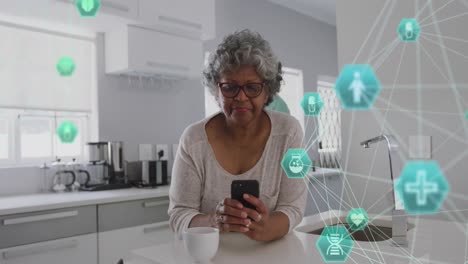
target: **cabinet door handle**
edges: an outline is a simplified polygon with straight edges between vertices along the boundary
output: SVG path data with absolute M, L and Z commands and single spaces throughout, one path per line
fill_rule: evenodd
M 160 206 L 163 205 L 167 205 L 169 204 L 169 200 L 165 200 L 163 201 L 159 201 L 149 202 L 145 202 L 143 203 L 143 207 L 147 208 Z
M 180 26 L 187 27 L 200 31 L 202 30 L 202 26 L 200 23 L 196 23 L 181 19 L 172 17 L 170 16 L 158 16 L 158 19 L 159 21 Z
M 105 8 L 114 9 L 119 11 L 128 13 L 130 12 L 130 8 L 127 6 L 104 0 L 101 0 L 102 7 Z
M 154 232 L 161 229 L 169 226 L 169 221 L 164 221 L 166 222 L 161 222 L 148 227 L 146 227 L 143 229 L 143 233 L 145 234 Z
M 32 255 L 39 254 L 52 251 L 68 249 L 69 248 L 73 248 L 78 246 L 78 241 L 75 239 L 71 240 L 70 240 L 63 242 L 64 241 L 57 242 L 53 242 L 45 244 L 39 245 L 35 245 L 27 248 L 14 250 L 9 250 L 2 253 L 2 257 L 4 260 L 22 257 Z
M 54 213 L 46 214 L 31 216 L 21 217 L 9 219 L 4 219 L 3 221 L 3 225 L 11 225 L 27 223 L 42 221 L 54 219 L 58 219 L 76 216 L 78 215 L 78 211 L 74 210 L 76 211 L 70 211 Z

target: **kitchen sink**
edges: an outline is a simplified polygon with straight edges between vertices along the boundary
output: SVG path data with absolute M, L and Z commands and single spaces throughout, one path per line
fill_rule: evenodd
M 357 241 L 372 242 L 391 240 L 392 236 L 392 224 L 391 217 L 387 216 L 374 216 L 370 215 L 369 219 L 370 219 L 369 225 L 362 231 L 353 231 L 347 223 L 346 218 L 348 212 L 344 211 L 337 211 L 333 210 L 333 211 L 324 212 L 307 219 L 308 220 L 295 228 L 295 232 L 301 235 L 312 236 L 316 235 L 320 236 L 326 226 L 344 226 L 349 232 L 353 240 Z M 415 225 L 411 223 L 408 223 L 408 230 L 413 229 Z
M 336 224 L 332 226 L 345 226 L 348 230 L 351 235 L 352 239 L 358 241 L 367 241 L 371 242 L 389 240 L 392 236 L 392 228 L 390 227 L 370 225 L 365 228 L 364 230 L 360 231 L 353 231 L 348 224 Z M 308 234 L 321 235 L 324 228 L 317 229 L 307 232 Z

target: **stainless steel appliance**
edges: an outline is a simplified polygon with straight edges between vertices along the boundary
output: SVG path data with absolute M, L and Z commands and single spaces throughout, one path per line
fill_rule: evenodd
M 153 186 L 168 185 L 168 173 L 167 166 L 168 162 L 165 160 L 155 160 L 153 161 L 141 161 L 142 174 L 141 172 L 142 178 L 142 184 L 145 184 Z
M 116 141 L 114 142 L 108 142 L 108 158 L 107 163 L 109 167 L 109 183 L 126 183 L 124 164 L 123 147 L 123 142 Z
M 88 153 L 88 158 L 91 163 L 97 163 L 108 160 L 109 159 L 108 154 L 108 142 L 89 142 L 86 144 Z
M 124 157 L 123 154 L 123 142 L 117 141 L 112 141 L 110 142 L 88 142 L 87 144 L 90 166 L 96 166 L 101 169 L 102 174 L 98 176 L 103 180 L 98 184 L 89 185 L 80 189 L 89 191 L 104 190 L 124 188 L 132 187 L 127 182 Z
M 107 184 L 109 177 L 109 172 L 107 160 L 109 159 L 108 142 L 88 142 L 86 145 L 89 163 L 87 165 L 88 169 L 89 169 L 93 176 L 91 182 L 96 185 L 97 184 Z

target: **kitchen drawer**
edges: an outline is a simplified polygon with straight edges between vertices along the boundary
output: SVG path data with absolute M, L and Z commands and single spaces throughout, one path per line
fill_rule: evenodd
M 98 205 L 98 231 L 101 232 L 123 228 L 148 224 L 165 221 L 168 221 L 169 217 L 167 213 L 169 204 L 169 197 L 159 197 L 161 198 L 147 199 L 134 201 L 114 203 L 110 204 Z
M 3 249 L 0 249 L 0 264 L 60 264 L 64 263 L 69 264 L 97 264 L 98 260 L 97 243 L 97 233 L 78 236 L 48 241 Z
M 79 207 L 53 210 L 41 211 L 32 213 L 28 213 L 0 216 L 0 248 L 4 248 L 45 241 L 97 232 L 96 210 L 96 206 Z

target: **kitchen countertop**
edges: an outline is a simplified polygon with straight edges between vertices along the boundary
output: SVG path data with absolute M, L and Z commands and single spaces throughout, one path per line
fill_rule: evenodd
M 355 241 L 353 248 L 346 263 L 356 263 L 360 264 L 371 263 L 385 263 L 400 264 L 407 263 L 424 264 L 429 263 L 434 264 L 465 263 L 465 253 L 466 241 L 464 225 L 465 224 L 424 218 L 413 218 L 409 221 L 415 225 L 408 232 L 409 243 L 408 247 L 395 247 L 389 240 L 378 242 L 363 242 Z M 268 264 L 281 263 L 325 263 L 316 247 L 316 242 L 320 236 L 295 231 L 281 239 L 270 243 L 265 243 L 253 241 L 238 233 L 223 233 L 220 237 L 220 245 L 217 254 L 211 263 L 235 264 L 242 263 Z M 191 262 L 181 240 L 175 239 L 171 242 L 140 249 L 133 251 L 134 257 L 127 263 L 138 264 L 187 264 Z M 323 218 L 330 217 L 330 212 L 326 212 L 317 215 L 306 217 L 300 225 L 304 225 L 323 222 Z M 390 217 L 385 218 L 389 221 Z
M 140 189 L 136 188 L 89 192 L 77 192 L 55 193 L 41 193 L 22 195 L 0 197 L 0 215 L 5 215 L 38 211 L 80 206 L 118 202 L 167 196 L 169 192 L 169 186 L 162 186 L 154 189 Z M 340 169 L 317 168 L 316 171 L 308 173 L 309 177 L 317 177 L 315 178 L 336 176 L 340 175 Z
M 113 190 L 86 192 L 47 193 L 41 193 L 25 195 L 11 196 L 0 197 L 0 215 L 5 215 L 38 211 L 71 207 L 109 203 L 134 200 L 153 198 L 168 196 L 169 192 L 169 186 L 161 186 L 154 189 L 145 189 L 133 188 Z

